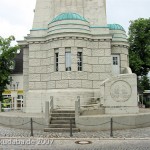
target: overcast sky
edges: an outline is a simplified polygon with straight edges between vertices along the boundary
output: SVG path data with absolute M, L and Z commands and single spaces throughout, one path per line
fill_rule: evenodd
M 29 31 L 32 27 L 33 15 L 34 15 L 33 11 L 35 7 L 35 4 L 36 0 L 0 0 L 0 36 L 7 37 L 10 35 L 14 35 L 15 36 L 17 40 L 22 40 L 24 36 L 26 36 L 29 32 Z M 128 32 L 129 21 L 132 20 L 142 17 L 145 18 L 149 18 L 150 16 L 150 0 L 107 0 L 107 11 L 108 23 L 116 23 L 121 24 Z

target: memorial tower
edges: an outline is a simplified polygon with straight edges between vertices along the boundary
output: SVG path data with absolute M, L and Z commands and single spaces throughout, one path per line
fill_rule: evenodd
M 78 95 L 82 106 L 91 106 L 94 100 L 98 108 L 102 106 L 105 110 L 105 113 L 114 113 L 119 112 L 121 113 L 132 112 L 136 113 L 138 111 L 137 107 L 137 100 L 133 101 L 136 97 L 137 90 L 136 89 L 136 76 L 131 71 L 129 67 L 128 54 L 128 46 L 127 37 L 124 28 L 118 24 L 108 24 L 106 14 L 106 0 L 37 0 L 36 3 L 33 25 L 29 35 L 27 35 L 23 41 L 19 41 L 19 44 L 24 51 L 24 110 L 26 112 L 39 113 L 45 111 L 45 101 L 50 101 L 50 97 L 53 97 L 54 105 L 54 109 L 74 109 Z

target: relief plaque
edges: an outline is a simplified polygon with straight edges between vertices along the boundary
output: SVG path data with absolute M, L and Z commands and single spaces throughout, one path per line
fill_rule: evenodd
M 132 91 L 131 87 L 127 82 L 123 81 L 117 81 L 113 83 L 110 90 L 111 94 L 111 98 L 112 97 L 114 101 L 120 102 L 124 102 L 128 100 L 130 97 L 132 93 Z

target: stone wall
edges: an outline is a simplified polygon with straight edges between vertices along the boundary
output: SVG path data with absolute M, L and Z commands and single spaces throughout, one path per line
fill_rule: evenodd
M 108 78 L 111 73 L 111 48 L 110 41 L 102 41 L 96 40 L 92 41 L 86 40 L 82 39 L 64 39 L 55 41 L 55 40 L 52 41 L 48 43 L 40 43 L 30 44 L 29 49 L 29 89 L 32 90 L 40 90 L 53 89 L 76 88 L 81 88 L 96 89 L 100 88 L 100 83 L 107 78 Z M 67 48 L 69 47 L 71 48 L 72 70 L 71 72 L 65 70 L 65 49 Z M 78 48 L 82 49 L 83 55 L 83 71 L 77 71 L 77 54 Z M 56 72 L 55 69 L 54 50 L 58 48 L 59 56 L 59 72 Z
M 28 64 L 28 58 L 29 56 L 29 68 L 28 70 L 25 66 L 26 74 L 29 70 L 29 83 L 28 82 L 28 75 L 23 75 L 26 77 L 25 81 L 26 85 L 29 84 L 25 91 L 25 98 L 27 97 L 27 101 L 25 105 L 27 112 L 44 112 L 44 105 L 45 101 L 49 101 L 51 96 L 55 97 L 54 98 L 56 108 L 70 108 L 74 109 L 74 103 L 78 96 L 82 96 L 82 105 L 90 104 L 91 98 L 89 97 L 100 97 L 100 86 L 103 81 L 111 77 L 112 73 L 111 66 L 112 61 L 111 55 L 116 53 L 120 53 L 121 61 L 126 63 L 121 63 L 121 68 L 127 67 L 127 56 L 128 52 L 127 48 L 123 47 L 112 47 L 110 37 L 99 37 L 99 39 L 93 39 L 85 37 L 69 37 L 64 35 L 64 37 L 53 38 L 51 39 L 39 42 L 31 42 L 29 45 L 29 52 L 28 57 L 25 54 L 25 65 Z M 65 56 L 66 48 L 71 48 L 71 57 L 72 61 L 71 65 L 72 69 L 71 71 L 66 71 L 65 62 Z M 77 56 L 78 48 L 82 49 L 83 57 L 83 70 L 78 72 L 77 67 Z M 59 51 L 59 70 L 57 73 L 55 70 L 55 50 Z
M 149 113 L 145 113 L 141 114 L 119 115 L 97 115 L 90 117 L 92 116 L 80 116 L 77 118 L 76 119 L 76 126 L 82 131 L 97 131 L 106 130 L 110 130 L 110 121 L 112 117 L 113 119 L 113 130 L 118 130 L 129 129 L 140 128 L 149 127 L 149 123 L 148 125 L 147 123 L 149 119 L 150 115 Z
M 29 89 L 29 48 L 28 47 L 24 47 L 23 52 L 23 88 L 24 92 L 23 99 L 24 100 L 23 103 L 24 108 L 23 106 L 23 111 L 27 111 L 25 110 L 26 108 L 26 103 L 27 97 L 27 93 Z
M 24 114 L 18 113 L 19 114 L 15 113 L 13 115 L 13 111 L 12 114 L 6 113 L 0 113 L 0 123 L 6 125 L 6 127 L 21 129 L 26 129 L 31 130 L 31 117 L 33 120 L 34 121 L 38 123 L 34 123 L 33 121 L 33 130 L 43 130 L 46 126 L 45 127 L 46 123 L 45 118 L 43 117 L 39 117 L 40 116 L 42 115 L 40 113 L 38 117 L 38 115 L 37 113 L 37 116 L 29 114 L 29 117 L 27 113 L 26 115 L 23 113 Z M 21 115 L 23 116 L 20 116 Z M 22 125 L 23 124 L 25 125 Z M 40 124 L 42 125 L 39 125 Z

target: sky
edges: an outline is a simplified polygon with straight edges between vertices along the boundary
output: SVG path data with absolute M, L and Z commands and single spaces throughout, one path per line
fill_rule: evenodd
M 29 30 L 32 28 L 32 24 L 34 15 L 34 12 L 36 0 L 0 0 L 0 36 L 4 37 L 8 37 L 10 35 L 14 35 L 16 38 L 16 40 L 22 40 L 25 35 L 29 34 Z M 128 29 L 130 20 L 134 20 L 138 18 L 149 18 L 150 16 L 150 0 L 107 0 L 107 11 L 108 23 L 117 23 L 123 26 L 128 33 Z

